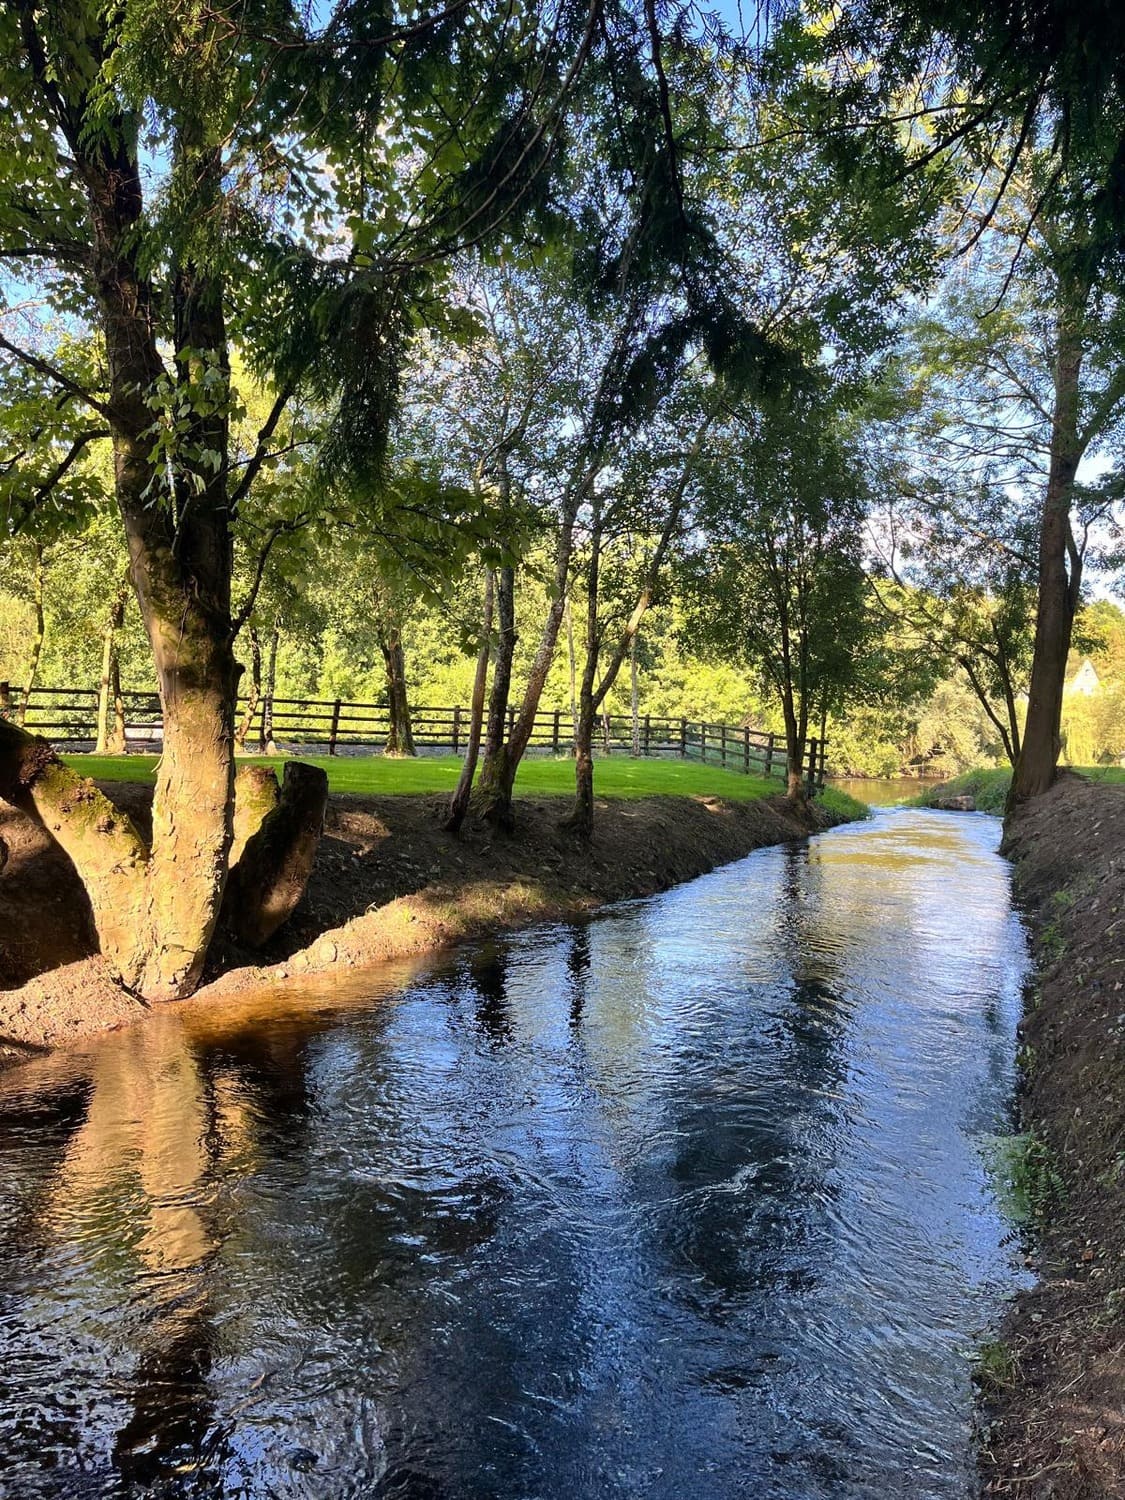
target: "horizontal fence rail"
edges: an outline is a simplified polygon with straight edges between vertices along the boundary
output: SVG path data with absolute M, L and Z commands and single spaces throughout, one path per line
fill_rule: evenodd
M 600 716 L 595 738 L 596 754 L 635 754 L 648 758 L 679 758 L 747 774 L 785 778 L 786 760 L 784 737 L 746 727 L 647 714 Z M 381 750 L 391 730 L 390 716 L 385 704 L 277 697 L 257 702 L 247 722 L 248 700 L 239 700 L 235 724 L 245 732 L 246 750 L 265 748 L 266 740 L 282 748 L 326 749 L 328 756 Z M 92 748 L 96 740 L 99 693 L 94 689 L 35 687 L 29 696 L 23 720 L 26 728 L 72 750 Z M 462 752 L 466 747 L 470 718 L 466 707 L 411 706 L 411 729 L 416 749 Z M 131 691 L 120 694 L 120 710 L 127 750 L 158 752 L 162 741 L 162 715 L 157 693 Z M 569 754 L 574 740 L 570 712 L 548 708 L 536 714 L 528 748 L 556 755 Z M 803 763 L 810 788 L 822 787 L 826 773 L 826 743 L 814 737 L 806 740 Z M 0 682 L 0 715 L 17 717 L 24 698 L 21 690 Z M 515 725 L 515 708 L 508 709 L 508 730 Z

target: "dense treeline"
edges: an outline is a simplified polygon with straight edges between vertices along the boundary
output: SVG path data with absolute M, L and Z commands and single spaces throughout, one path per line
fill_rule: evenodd
M 936 659 L 911 681 L 906 674 L 911 660 L 888 642 L 887 662 L 899 666 L 884 694 L 872 703 L 846 701 L 828 717 L 831 768 L 858 776 L 951 776 L 976 766 L 1007 765 L 1007 748 L 965 673 L 952 658 Z M 633 660 L 605 697 L 604 712 L 627 719 L 634 713 L 714 721 L 783 733 L 782 710 L 761 671 L 705 650 L 675 579 L 670 579 L 637 635 Z M 259 642 L 259 718 L 245 748 L 258 750 L 261 697 L 272 681 L 276 697 L 354 700 L 387 705 L 392 692 L 383 644 L 388 636 L 364 575 L 345 571 L 304 600 L 295 623 L 278 616 Z M 1125 760 L 1125 611 L 1106 598 L 1089 603 L 1079 617 L 1063 700 L 1061 763 L 1080 767 Z M 101 680 L 106 632 L 118 603 L 104 589 L 103 561 L 88 540 L 65 542 L 44 558 L 44 638 L 35 679 L 42 687 L 92 687 Z M 469 589 L 442 601 L 413 601 L 397 632 L 408 705 L 467 706 L 471 700 L 475 662 L 465 647 L 476 625 L 477 594 Z M 23 685 L 37 647 L 31 561 L 8 578 L 20 591 L 0 593 L 0 681 Z M 584 623 L 573 618 L 573 599 L 543 694 L 542 708 L 561 712 L 570 752 L 577 709 L 577 665 L 585 659 Z M 135 609 L 126 606 L 115 636 L 123 688 L 154 691 L 150 660 Z M 546 607 L 546 590 L 533 588 L 519 607 L 514 672 L 520 679 L 530 663 L 534 630 Z M 243 715 L 254 699 L 253 662 L 246 660 L 242 680 Z M 1026 711 L 1026 680 L 1016 709 L 1020 723 Z M 1096 676 L 1077 680 L 1086 660 Z M 411 753 L 404 745 L 391 745 L 392 753 Z
M 1118 755 L 1113 671 L 1080 713 L 1066 690 L 1090 593 L 1114 580 L 1125 370 L 1121 292 L 1125 175 L 1120 26 L 1103 6 L 1074 29 L 1055 0 L 1019 9 L 865 0 L 844 10 L 765 6 L 745 35 L 691 6 L 645 0 L 455 5 L 430 12 L 343 0 L 321 7 L 20 0 L 0 14 L 5 115 L 0 126 L 0 488 L 5 544 L 0 643 L 11 678 L 154 682 L 165 721 L 150 840 L 21 728 L 19 704 L 0 723 L 0 795 L 50 825 L 86 883 L 103 951 L 125 985 L 152 999 L 191 992 L 220 917 L 245 933 L 283 919 L 307 875 L 324 778 L 289 764 L 280 789 L 236 772 L 240 692 L 256 704 L 283 690 L 383 694 L 394 709 L 393 751 L 411 752 L 410 695 L 472 702 L 469 749 L 448 827 L 471 815 L 513 827 L 512 785 L 538 708 L 551 701 L 573 712 L 576 792 L 567 828 L 591 836 L 598 715 L 621 702 L 775 725 L 786 740 L 790 797 L 802 799 L 805 737 L 828 732 L 852 769 L 955 765 L 969 747 L 1013 761 L 1015 799 L 1049 787 L 1061 752 Z

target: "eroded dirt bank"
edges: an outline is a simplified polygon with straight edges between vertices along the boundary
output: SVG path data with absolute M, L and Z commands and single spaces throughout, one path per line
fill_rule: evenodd
M 1125 1496 L 1125 786 L 1094 785 L 1068 773 L 1049 793 L 1018 814 L 1006 832 L 1004 850 L 1016 863 L 1016 893 L 1029 921 L 1038 964 L 1023 1026 L 1024 1057 L 1023 1128 L 1044 1145 L 1033 1147 L 1027 1186 L 1043 1210 L 1036 1288 L 1020 1296 L 1000 1333 L 1000 1346 L 985 1367 L 985 1393 L 995 1423 L 987 1437 L 983 1461 L 986 1493 L 1034 1500 L 1077 1500 Z
M 434 949 L 467 937 L 542 920 L 582 915 L 607 902 L 657 892 L 766 845 L 797 839 L 834 821 L 820 809 L 805 823 L 779 798 L 751 803 L 672 797 L 598 801 L 594 843 L 585 850 L 556 826 L 567 805 L 560 798 L 521 799 L 515 837 L 496 836 L 487 827 L 471 826 L 457 838 L 442 831 L 446 797 L 369 797 L 338 795 L 331 800 L 323 843 L 308 891 L 293 918 L 263 953 L 251 954 L 218 941 L 203 996 L 219 997 L 296 974 L 365 965 Z M 0 805 L 0 834 L 10 853 L 0 877 L 0 1061 L 131 1020 L 144 1008 L 111 983 L 96 953 L 89 909 L 69 861 L 43 833 L 16 811 Z M 101 788 L 144 826 L 152 793 L 144 787 L 108 783 Z

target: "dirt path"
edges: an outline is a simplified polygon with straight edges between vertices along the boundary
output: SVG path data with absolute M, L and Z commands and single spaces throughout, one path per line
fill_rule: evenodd
M 556 827 L 566 803 L 552 798 L 520 800 L 517 835 L 508 839 L 476 826 L 455 837 L 441 830 L 448 799 L 437 796 L 369 797 L 338 795 L 331 799 L 325 837 L 309 889 L 293 918 L 264 953 L 252 954 L 217 941 L 204 994 L 214 997 L 333 966 L 356 967 L 431 950 L 480 933 L 590 912 L 606 902 L 659 891 L 766 845 L 797 839 L 832 820 L 822 814 L 811 825 L 800 821 L 780 797 L 752 803 L 678 797 L 598 801 L 594 843 L 585 850 Z M 42 832 L 14 810 L 0 806 L 0 834 L 10 853 L 0 877 L 0 1061 L 134 1020 L 142 1007 L 111 983 L 97 956 L 88 906 L 70 863 Z M 117 783 L 102 788 L 143 826 L 149 821 L 150 789 Z
M 1016 894 L 1027 916 L 1039 965 L 1021 1032 L 1025 1050 L 1024 1126 L 1046 1147 L 1033 1152 L 1029 1187 L 1042 1208 L 1043 1233 L 1038 1258 L 1039 1285 L 1019 1298 L 1000 1334 L 1004 1353 L 990 1363 L 986 1394 L 995 1420 L 985 1450 L 986 1493 L 1035 1500 L 1090 1500 L 1125 1496 L 1125 786 L 1094 785 L 1068 773 L 1048 794 L 1020 812 L 1006 833 L 1005 850 L 1016 863 Z

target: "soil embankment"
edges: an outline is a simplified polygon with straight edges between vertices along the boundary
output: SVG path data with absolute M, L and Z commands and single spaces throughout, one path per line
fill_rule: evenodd
M 308 890 L 293 918 L 262 953 L 251 954 L 218 940 L 204 995 L 221 995 L 333 967 L 352 968 L 435 949 L 472 936 L 538 921 L 582 916 L 610 901 L 654 893 L 761 847 L 802 837 L 837 820 L 819 808 L 805 822 L 780 798 L 743 802 L 677 796 L 598 801 L 593 843 L 585 849 L 557 827 L 566 804 L 558 797 L 520 800 L 516 836 L 495 835 L 489 827 L 470 826 L 455 838 L 441 829 L 448 799 L 442 796 L 334 796 L 330 803 L 325 836 Z M 0 1062 L 135 1019 L 143 1008 L 112 983 L 98 959 L 88 905 L 69 861 L 45 834 L 15 810 L 0 806 L 0 834 L 10 853 L 0 877 Z M 101 788 L 143 827 L 149 819 L 150 789 L 118 783 Z
M 1014 860 L 1017 896 L 1028 918 L 1038 965 L 1022 1029 L 1024 1052 L 1023 1127 L 1032 1134 L 1030 1194 L 1042 1210 L 1036 1286 L 1016 1301 L 1000 1334 L 1004 1355 L 985 1388 L 994 1421 L 983 1452 L 986 1493 L 1035 1500 L 1088 1500 L 1125 1496 L 1125 786 L 1095 784 L 1065 773 L 1051 792 L 1018 812 L 1006 831 L 1004 850 Z

